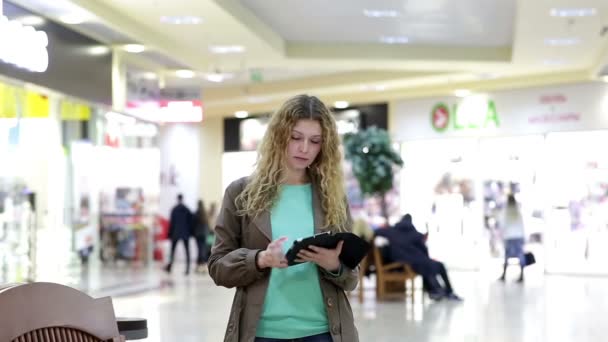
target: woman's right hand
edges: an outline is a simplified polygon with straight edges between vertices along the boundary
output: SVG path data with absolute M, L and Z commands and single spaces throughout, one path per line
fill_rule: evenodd
M 256 261 L 258 268 L 262 269 L 267 268 L 284 268 L 288 267 L 288 263 L 283 252 L 283 243 L 289 238 L 285 237 L 282 237 L 278 239 L 271 242 L 264 251 L 260 252 Z

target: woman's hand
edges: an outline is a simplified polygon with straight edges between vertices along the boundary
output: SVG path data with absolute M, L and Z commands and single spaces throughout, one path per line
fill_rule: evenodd
M 301 262 L 313 262 L 327 271 L 334 273 L 339 271 L 341 263 L 339 259 L 343 244 L 343 241 L 339 241 L 335 249 L 328 249 L 320 247 L 314 246 L 308 247 L 313 251 L 309 251 L 304 249 L 298 253 L 296 261 Z
M 259 253 L 256 261 L 258 268 L 262 269 L 267 268 L 284 268 L 288 266 L 288 263 L 283 252 L 283 244 L 287 239 L 287 237 L 282 237 L 278 239 L 273 241 L 269 244 L 265 250 Z

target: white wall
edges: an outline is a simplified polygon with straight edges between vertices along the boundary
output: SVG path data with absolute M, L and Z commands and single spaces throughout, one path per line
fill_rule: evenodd
M 200 141 L 201 136 L 200 131 L 199 124 L 183 124 L 166 124 L 161 126 L 159 142 L 161 155 L 160 159 L 161 183 L 160 203 L 159 214 L 165 218 L 168 218 L 171 209 L 176 203 L 176 198 L 179 193 L 183 194 L 184 198 L 184 202 L 191 210 L 195 210 L 197 201 L 200 196 L 199 192 L 200 186 L 200 160 L 201 156 Z
M 201 196 L 207 205 L 213 202 L 217 203 L 218 211 L 223 196 L 224 190 L 222 186 L 222 162 L 224 134 L 223 131 L 223 118 L 219 117 L 212 117 L 210 118 L 205 118 L 200 128 L 200 192 Z

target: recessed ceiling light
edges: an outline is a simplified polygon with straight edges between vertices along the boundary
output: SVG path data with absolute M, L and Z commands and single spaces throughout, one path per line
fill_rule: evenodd
M 242 111 L 237 111 L 234 113 L 235 117 L 240 118 L 247 118 L 249 115 L 250 114 L 246 111 L 240 110 Z
M 340 109 L 344 109 L 349 107 L 349 102 L 345 101 L 338 101 L 334 102 L 334 108 Z
M 566 64 L 566 62 L 565 60 L 557 59 L 544 59 L 542 62 L 542 64 L 549 66 L 560 66 Z
M 240 45 L 210 45 L 209 48 L 210 52 L 217 54 L 242 53 L 245 52 L 245 47 Z
M 65 24 L 74 25 L 80 24 L 88 20 L 89 20 L 88 16 L 83 14 L 68 14 L 59 17 L 59 20 Z
M 199 17 L 195 16 L 161 16 L 160 21 L 163 23 L 177 25 L 197 25 L 202 23 L 203 19 Z
M 363 9 L 363 14 L 368 17 L 375 18 L 392 18 L 397 17 L 401 14 L 398 11 L 394 10 L 381 10 Z
M 486 80 L 495 79 L 500 77 L 500 75 L 496 73 L 480 73 L 476 75 L 479 79 Z
M 192 78 L 195 76 L 195 72 L 191 70 L 181 69 L 183 70 L 179 70 L 175 71 L 176 76 L 180 78 Z
M 27 15 L 29 16 L 24 16 L 17 19 L 20 22 L 25 26 L 39 26 L 44 24 L 46 20 L 39 16 L 31 15 Z
M 208 81 L 218 83 L 222 82 L 233 77 L 234 75 L 230 73 L 224 73 L 216 72 L 214 73 L 209 73 L 205 75 L 205 77 Z
M 143 45 L 137 44 L 127 44 L 123 46 L 123 50 L 124 50 L 130 53 L 140 53 L 144 51 L 145 51 L 145 47 Z
M 548 38 L 544 40 L 545 44 L 545 45 L 556 46 L 569 46 L 576 45 L 580 43 L 580 39 L 578 38 Z
M 363 91 L 383 91 L 387 89 L 387 86 L 385 85 L 363 85 L 359 88 Z
M 556 17 L 579 17 L 592 16 L 596 15 L 597 11 L 595 8 L 552 8 L 550 11 L 550 15 Z
M 454 95 L 458 97 L 466 97 L 472 94 L 472 92 L 470 90 L 466 89 L 457 89 L 454 91 Z
M 110 48 L 107 46 L 100 45 L 98 46 L 93 46 L 88 48 L 88 54 L 93 55 L 104 55 L 109 53 L 110 52 Z
M 156 73 L 152 72 L 143 72 L 142 74 L 141 72 L 141 77 L 148 80 L 154 80 L 158 78 L 158 75 Z
M 380 39 L 381 42 L 387 44 L 405 44 L 409 43 L 409 38 L 404 36 L 382 36 Z

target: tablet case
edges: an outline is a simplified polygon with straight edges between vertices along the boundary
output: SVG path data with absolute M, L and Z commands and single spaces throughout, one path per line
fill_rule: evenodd
M 349 232 L 340 232 L 336 233 L 328 231 L 308 237 L 295 240 L 291 248 L 287 251 L 286 256 L 289 266 L 296 265 L 300 263 L 295 261 L 300 250 L 307 249 L 310 245 L 331 249 L 335 248 L 340 240 L 344 241 L 341 253 L 339 259 L 343 264 L 351 269 L 355 268 L 367 254 L 371 246 L 368 242 L 354 234 Z

